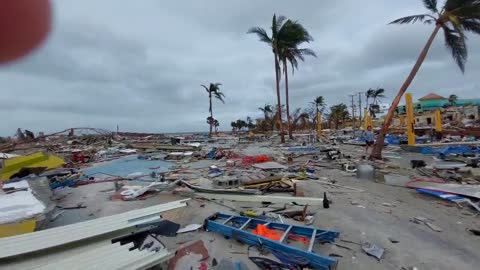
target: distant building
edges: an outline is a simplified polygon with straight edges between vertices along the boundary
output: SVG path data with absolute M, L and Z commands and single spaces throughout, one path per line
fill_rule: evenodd
M 414 113 L 420 113 L 432 111 L 443 108 L 457 106 L 457 107 L 472 106 L 470 105 L 476 106 L 480 106 L 480 99 L 458 99 L 454 102 L 450 102 L 449 99 L 434 93 L 431 93 L 421 98 L 416 102 L 414 104 Z M 401 115 L 406 114 L 405 104 L 397 107 L 397 113 Z
M 479 114 L 480 103 L 480 99 L 463 99 L 449 100 L 449 99 L 434 93 L 431 93 L 423 97 L 413 104 L 415 125 L 420 126 L 430 126 L 434 125 L 435 117 L 434 113 L 438 108 L 441 112 L 443 123 L 450 122 L 461 122 L 466 125 L 466 122 L 474 122 L 479 120 L 480 112 Z M 402 119 L 406 113 L 405 104 L 397 108 L 396 112 L 398 117 L 392 122 L 394 126 L 404 125 L 404 119 Z

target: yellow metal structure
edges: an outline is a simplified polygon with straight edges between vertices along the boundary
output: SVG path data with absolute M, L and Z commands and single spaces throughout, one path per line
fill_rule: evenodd
M 14 223 L 4 224 L 0 224 L 0 238 L 6 237 L 33 232 L 35 230 L 36 224 L 36 220 L 34 219 L 31 219 L 27 220 Z
M 4 168 L 0 172 L 0 182 L 10 179 L 11 176 L 18 172 L 23 168 L 32 168 L 45 167 L 48 169 L 53 169 L 65 164 L 64 160 L 56 156 L 50 155 L 46 155 L 40 152 L 29 155 L 17 157 L 5 160 L 4 164 Z
M 407 126 L 407 131 L 408 145 L 412 145 L 411 146 L 415 145 L 414 120 L 414 112 L 413 107 L 412 94 L 408 93 L 406 94 L 405 95 L 406 102 Z
M 365 112 L 364 125 L 364 130 L 367 130 L 368 126 L 374 127 L 373 123 L 373 119 L 372 118 L 369 114 L 365 108 Z
M 440 110 L 437 109 L 435 112 L 435 128 L 436 132 L 442 132 L 442 119 Z
M 322 124 L 321 113 L 319 112 L 317 112 L 317 137 L 320 136 L 321 136 L 322 132 Z

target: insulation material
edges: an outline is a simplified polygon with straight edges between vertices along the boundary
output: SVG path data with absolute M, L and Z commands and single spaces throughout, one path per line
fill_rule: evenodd
M 4 189 L 9 188 L 22 189 L 26 188 L 27 190 L 18 191 L 8 194 L 4 194 L 0 196 L 0 224 L 13 223 L 33 218 L 40 214 L 42 214 L 46 207 L 41 201 L 36 198 L 34 194 L 27 181 L 23 179 L 23 181 L 5 184 L 3 186 Z

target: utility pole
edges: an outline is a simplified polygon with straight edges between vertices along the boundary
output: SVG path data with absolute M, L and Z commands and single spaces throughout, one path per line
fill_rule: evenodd
M 361 126 L 362 120 L 363 119 L 362 116 L 362 94 L 365 92 L 358 92 L 358 96 L 359 108 L 359 119 L 360 125 L 358 126 Z
M 356 126 L 355 115 L 355 110 L 354 99 L 355 95 L 349 95 L 351 98 L 352 115 L 352 119 L 353 131 L 355 133 Z

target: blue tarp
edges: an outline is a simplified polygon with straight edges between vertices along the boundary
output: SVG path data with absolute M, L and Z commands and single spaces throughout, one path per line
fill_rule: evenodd
M 422 147 L 420 152 L 423 154 L 433 154 L 431 155 L 440 154 L 446 155 L 457 154 L 465 154 L 480 153 L 479 149 L 475 147 L 465 146 L 450 146 L 442 148 L 435 148 L 424 146 L 426 147 Z
M 464 200 L 464 197 L 458 195 L 446 193 L 447 192 L 438 191 L 434 191 L 425 189 L 417 188 L 416 190 L 417 192 L 433 196 L 446 200 L 453 202 L 461 200 Z
M 289 147 L 287 150 L 287 151 L 292 152 L 312 152 L 316 151 L 316 148 L 314 147 Z
M 400 141 L 398 137 L 396 136 L 387 134 L 385 138 L 385 142 L 386 142 L 390 145 L 399 145 L 400 143 Z
M 206 156 L 208 157 L 206 158 L 213 159 L 215 158 L 215 153 L 217 149 L 216 147 L 212 147 L 212 149 Z

